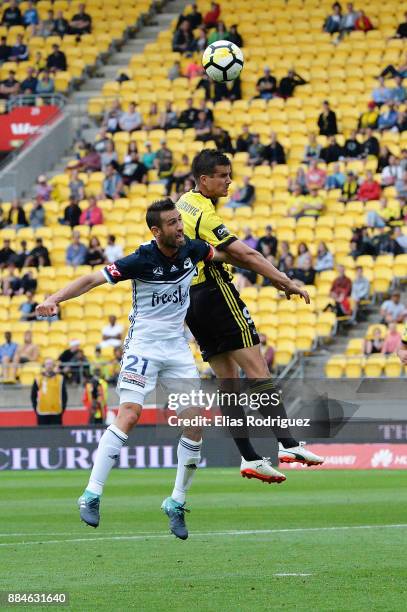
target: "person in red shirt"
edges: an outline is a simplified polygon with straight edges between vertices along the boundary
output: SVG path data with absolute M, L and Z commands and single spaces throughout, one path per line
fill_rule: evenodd
M 208 11 L 204 17 L 204 23 L 208 28 L 216 26 L 220 16 L 221 10 L 221 9 L 220 5 L 215 2 L 212 2 L 210 11 Z
M 376 200 L 380 199 L 381 195 L 381 189 L 380 184 L 376 181 L 374 179 L 372 171 L 368 170 L 366 173 L 366 178 L 361 184 L 358 190 L 357 195 L 357 199 L 363 202 L 371 200 Z
M 92 195 L 89 199 L 89 203 L 88 208 L 84 210 L 81 214 L 79 223 L 82 225 L 86 225 L 91 226 L 96 225 L 103 224 L 103 213 L 101 209 L 97 205 L 97 199 Z
M 335 307 L 337 316 L 343 316 L 350 315 L 352 311 L 351 304 L 349 298 L 351 294 L 352 286 L 352 282 L 345 274 L 345 267 L 342 265 L 338 265 L 338 277 L 333 282 L 331 287 L 330 296 L 335 302 Z
M 315 189 L 321 189 L 324 187 L 326 179 L 326 171 L 318 167 L 318 160 L 312 159 L 309 164 L 309 168 L 306 174 L 306 183 L 308 190 Z
M 355 23 L 355 29 L 361 31 L 367 32 L 374 29 L 374 27 L 372 23 L 368 17 L 365 14 L 363 10 L 359 10 L 359 15 Z
M 395 322 L 389 324 L 388 328 L 388 332 L 385 338 L 381 351 L 384 354 L 390 354 L 394 353 L 398 351 L 401 345 L 402 339 L 401 335 L 397 329 L 397 323 L 393 323 Z

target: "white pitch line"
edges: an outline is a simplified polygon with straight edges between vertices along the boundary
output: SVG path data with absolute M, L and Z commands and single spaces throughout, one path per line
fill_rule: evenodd
M 276 577 L 305 577 L 313 575 L 310 573 L 274 573 L 276 574 L 272 574 Z
M 303 528 L 255 530 L 220 531 L 206 532 L 197 532 L 190 535 L 194 538 L 201 537 L 233 536 L 256 535 L 268 535 L 284 533 L 338 531 L 380 529 L 387 528 L 392 529 L 407 528 L 407 524 L 385 524 L 383 525 L 366 525 L 325 527 Z M 81 538 L 71 538 L 55 540 L 40 540 L 23 542 L 5 543 L 0 543 L 0 547 L 9 547 L 35 545 L 55 544 L 104 541 L 121 541 L 125 540 L 130 541 L 147 539 L 159 539 L 174 538 L 169 534 L 162 534 L 154 533 L 151 535 L 146 534 L 130 535 L 108 536 Z

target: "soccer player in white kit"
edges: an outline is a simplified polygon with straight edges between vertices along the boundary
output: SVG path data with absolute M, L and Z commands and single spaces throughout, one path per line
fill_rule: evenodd
M 81 519 L 90 526 L 98 527 L 100 519 L 100 500 L 106 480 L 131 430 L 138 422 L 146 394 L 155 388 L 158 377 L 168 379 L 198 379 L 199 375 L 191 352 L 184 334 L 184 322 L 189 303 L 189 289 L 199 261 L 224 260 L 224 255 L 219 253 L 209 244 L 201 240 L 191 240 L 185 237 L 181 215 L 169 198 L 154 203 L 147 209 L 146 221 L 155 239 L 142 246 L 132 254 L 106 266 L 103 270 L 84 275 L 49 297 L 35 309 L 38 315 L 49 316 L 57 313 L 59 303 L 76 297 L 106 282 L 114 284 L 131 278 L 133 289 L 133 308 L 129 317 L 130 325 L 124 348 L 121 370 L 117 387 L 120 398 L 119 411 L 114 423 L 107 428 L 99 443 L 88 485 L 78 501 Z M 170 519 L 170 530 L 179 538 L 186 539 L 188 535 L 184 517 L 186 494 L 201 458 L 202 428 L 198 426 L 184 426 L 178 446 L 178 465 L 174 489 L 170 497 L 165 499 L 161 507 Z M 183 410 L 179 420 L 190 419 L 201 414 L 198 408 L 190 407 Z

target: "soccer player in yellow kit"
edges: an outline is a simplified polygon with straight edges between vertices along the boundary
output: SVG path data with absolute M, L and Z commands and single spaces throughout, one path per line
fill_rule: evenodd
M 199 344 L 204 360 L 209 362 L 218 379 L 226 380 L 239 378 L 239 367 L 243 370 L 247 378 L 252 380 L 250 387 L 252 392 L 267 393 L 275 396 L 276 390 L 273 385 L 267 365 L 260 351 L 258 334 L 247 307 L 241 299 L 232 282 L 232 277 L 223 263 L 198 265 L 198 273 L 190 289 L 190 302 L 186 322 Z M 285 292 L 288 299 L 293 295 L 299 295 L 309 304 L 309 297 L 306 291 L 292 282 L 287 276 L 279 271 L 258 252 L 250 248 L 229 231 L 216 211 L 214 203 L 218 197 L 226 197 L 231 180 L 231 165 L 228 157 L 216 150 L 204 149 L 194 157 L 192 171 L 197 187 L 183 195 L 176 204 L 183 217 L 185 234 L 190 238 L 199 238 L 208 242 L 219 250 L 224 250 L 233 265 L 254 271 L 269 279 L 275 287 Z M 248 437 L 232 435 L 242 457 L 241 476 L 258 479 L 267 482 L 282 482 L 286 477 L 274 468 L 268 459 L 257 454 Z M 323 459 L 306 449 L 303 442 L 298 442 L 290 435 L 289 430 L 277 427 L 273 429 L 279 443 L 279 462 L 290 462 L 297 461 L 307 465 L 317 465 L 323 463 Z M 281 401 L 277 413 L 259 409 L 260 414 L 273 416 L 288 417 Z

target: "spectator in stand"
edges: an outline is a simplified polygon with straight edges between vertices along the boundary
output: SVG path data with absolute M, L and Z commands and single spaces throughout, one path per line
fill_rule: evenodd
M 103 182 L 103 198 L 115 200 L 116 199 L 122 197 L 123 191 L 123 182 L 122 178 L 118 172 L 113 164 L 108 164 L 105 170 L 105 178 Z
M 304 157 L 303 162 L 308 164 L 311 160 L 315 160 L 320 161 L 321 145 L 317 143 L 316 135 L 313 133 L 308 136 L 308 143 L 305 147 L 304 152 Z
M 397 29 L 396 33 L 393 38 L 407 38 L 407 12 L 405 13 L 404 14 L 404 22 L 400 23 Z
M 20 313 L 21 311 L 21 316 L 20 321 L 33 321 L 37 319 L 35 309 L 38 304 L 34 299 L 34 294 L 29 291 L 25 293 L 27 301 L 22 303 L 19 308 Z M 32 332 L 27 332 L 30 333 Z
M 187 98 L 187 108 L 183 110 L 180 114 L 178 121 L 178 128 L 184 129 L 193 128 L 198 118 L 198 110 L 194 107 L 192 98 Z
M 319 116 L 317 124 L 319 128 L 319 135 L 331 136 L 338 133 L 337 125 L 337 121 L 335 112 L 331 109 L 328 101 L 323 101 L 323 109 Z
M 101 154 L 106 151 L 107 144 L 111 139 L 108 135 L 107 131 L 105 128 L 101 128 L 101 129 L 95 140 L 94 145 L 95 150 L 100 154 Z
M 48 184 L 47 179 L 45 175 L 40 175 L 37 180 L 37 183 L 35 189 L 35 194 L 36 198 L 42 202 L 46 202 L 50 200 L 52 191 L 52 186 Z
M 356 313 L 361 301 L 368 300 L 370 293 L 370 283 L 368 279 L 363 275 L 363 270 L 362 266 L 357 266 L 355 278 L 352 285 L 352 289 L 351 296 L 355 303 L 356 309 Z
M 27 69 L 27 75 L 25 79 L 21 82 L 20 89 L 21 94 L 26 95 L 35 94 L 37 89 L 38 81 L 35 70 L 31 65 Z
M 242 37 L 238 31 L 238 25 L 234 24 L 230 26 L 228 40 L 236 45 L 240 48 L 244 46 L 244 42 Z
M 376 129 L 379 116 L 379 111 L 377 110 L 375 102 L 369 101 L 367 105 L 368 110 L 361 114 L 358 121 L 358 129 L 361 133 L 365 133 L 368 128 Z
M 366 140 L 362 144 L 362 157 L 374 156 L 378 158 L 379 152 L 379 142 L 377 138 L 373 135 L 373 131 L 370 127 L 365 130 Z
M 382 174 L 381 181 L 382 187 L 383 185 L 383 170 L 389 165 L 392 154 L 387 145 L 384 144 L 380 146 L 380 147 L 376 172 Z
M 20 243 L 21 248 L 20 249 L 13 258 L 12 261 L 19 270 L 20 270 L 26 265 L 25 263 L 30 252 L 28 248 L 27 241 L 23 239 Z
M 16 1 L 17 0 L 10 0 L 8 7 L 4 10 L 1 21 L 1 25 L 9 28 L 11 27 L 23 25 L 23 21 L 22 17 L 21 12 Z
M 401 345 L 402 338 L 400 333 L 398 332 L 396 323 L 393 322 L 388 324 L 388 331 L 386 336 L 384 340 L 381 352 L 386 355 L 389 355 L 397 352 Z
M 401 302 L 401 296 L 399 291 L 394 291 L 391 296 L 391 299 L 385 300 L 380 309 L 380 314 L 382 318 L 382 323 L 386 324 L 395 323 L 403 323 L 406 318 L 407 312 L 406 308 Z
M 77 168 L 73 168 L 70 172 L 70 179 L 68 185 L 70 192 L 70 199 L 74 199 L 75 201 L 79 201 L 85 199 L 85 186 L 83 180 L 79 176 L 79 171 Z
M 394 80 L 395 80 L 395 87 L 391 89 L 391 101 L 397 104 L 405 103 L 407 96 L 407 91 L 403 84 L 403 80 L 400 76 L 396 76 Z
M 123 131 L 132 132 L 141 129 L 143 124 L 142 117 L 139 111 L 136 110 L 136 105 L 134 102 L 130 102 L 127 112 L 123 112 L 120 116 L 118 122 L 118 127 Z
M 54 93 L 55 89 L 54 80 L 50 76 L 49 71 L 43 71 L 40 76 L 37 83 L 36 93 L 40 95 L 43 94 L 50 94 Z
M 395 127 L 397 123 L 398 115 L 393 102 L 389 102 L 387 105 L 387 110 L 379 115 L 378 122 L 378 128 L 380 131 L 389 130 Z
M 190 12 L 186 15 L 181 14 L 178 20 L 177 27 L 178 28 L 180 24 L 184 21 L 188 21 L 193 31 L 196 28 L 201 25 L 202 21 L 202 14 L 198 10 L 197 4 L 192 4 Z
M 80 265 L 84 265 L 86 260 L 87 250 L 86 246 L 80 241 L 80 233 L 77 231 L 72 231 L 72 240 L 71 245 L 67 247 L 66 254 L 66 265 L 75 267 Z
M 90 15 L 85 12 L 85 5 L 80 3 L 78 13 L 74 14 L 70 22 L 70 33 L 77 35 L 90 34 L 92 30 L 92 19 Z
M 310 190 L 314 188 L 320 189 L 324 188 L 325 183 L 327 174 L 325 170 L 324 170 L 318 166 L 318 161 L 314 160 L 310 160 L 309 168 L 306 173 L 306 182 L 307 190 Z
M 295 88 L 299 86 L 307 84 L 307 81 L 303 79 L 300 75 L 293 70 L 289 70 L 286 76 L 282 78 L 280 82 L 279 89 L 280 96 L 286 99 L 293 96 Z
M 346 140 L 342 149 L 342 155 L 341 159 L 347 161 L 354 159 L 358 159 L 362 157 L 363 149 L 362 145 L 357 137 L 358 132 L 354 129 Z
M 267 365 L 268 369 L 270 373 L 273 371 L 273 367 L 275 352 L 272 347 L 268 345 L 267 338 L 265 334 L 260 333 L 259 335 L 260 347 L 260 351 Z
M 404 147 L 401 151 L 402 159 L 401 157 L 400 165 L 403 170 L 407 170 L 407 149 L 405 148 Z
M 124 329 L 122 325 L 117 322 L 117 317 L 114 315 L 109 315 L 108 319 L 109 323 L 102 328 L 102 340 L 99 345 L 99 346 L 103 348 L 110 347 L 117 347 L 121 346 L 122 342 Z
M 253 142 L 253 134 L 250 133 L 248 124 L 242 124 L 242 133 L 238 137 L 236 141 L 236 152 L 248 152 L 249 148 Z
M 21 285 L 20 294 L 22 293 L 27 294 L 25 293 L 30 292 L 35 293 L 37 289 L 37 281 L 34 277 L 32 271 L 27 271 L 23 276 L 21 279 Z
M 381 175 L 381 185 L 384 187 L 394 186 L 397 181 L 401 179 L 403 174 L 403 170 L 396 156 L 390 154 L 389 158 L 388 163 L 383 169 Z
M 144 147 L 145 145 L 145 151 L 142 156 L 142 162 L 147 169 L 148 170 L 150 170 L 154 168 L 154 163 L 156 155 L 156 153 L 152 150 L 152 146 L 151 142 L 147 141 L 146 141 Z
M 308 247 L 305 242 L 300 242 L 298 245 L 297 254 L 297 258 L 295 264 L 297 269 L 304 270 L 308 270 L 312 265 L 312 256 L 310 252 Z
M 213 96 L 211 92 L 212 90 L 212 82 L 208 75 L 204 72 L 204 73 L 199 81 L 196 86 L 196 91 L 200 90 L 198 89 L 203 89 L 205 93 L 205 100 L 210 101 L 208 100 L 212 100 L 214 96 Z
M 338 163 L 333 166 L 333 170 L 331 174 L 327 176 L 325 186 L 326 190 L 338 189 L 342 189 L 343 185 L 345 181 L 345 174 L 341 170 Z
M 28 60 L 29 55 L 28 48 L 26 44 L 24 43 L 22 34 L 17 34 L 15 44 L 11 47 L 11 51 L 9 61 L 19 62 Z
M 393 231 L 393 235 L 395 240 L 401 248 L 403 252 L 403 253 L 407 253 L 407 235 L 403 233 L 402 228 L 398 226 L 396 226 Z
M 178 52 L 183 54 L 190 55 L 195 51 L 196 45 L 192 30 L 189 21 L 183 21 L 174 33 L 172 41 L 172 48 L 173 52 Z
M 140 183 L 147 184 L 148 169 L 142 161 L 140 161 L 139 155 L 137 152 L 133 152 L 123 165 L 122 165 L 120 170 L 122 178 L 124 185 L 128 186 L 134 183 Z
M 339 201 L 347 203 L 348 202 L 356 199 L 359 186 L 358 178 L 353 171 L 348 171 L 346 178 L 341 191 L 341 197 Z
M 58 10 L 53 23 L 53 29 L 52 33 L 63 38 L 67 34 L 69 34 L 70 28 L 69 23 L 66 18 L 64 18 L 62 10 Z
M 397 194 L 397 197 L 405 203 L 406 203 L 407 197 L 407 171 L 404 171 L 402 177 L 396 181 L 395 185 Z
M 332 254 L 329 250 L 325 242 L 320 242 L 317 249 L 317 253 L 314 268 L 316 272 L 321 272 L 327 270 L 332 270 L 334 266 L 334 259 Z
M 16 256 L 16 252 L 10 247 L 11 241 L 10 239 L 3 239 L 3 246 L 0 250 L 0 270 L 3 270 L 9 263 L 13 261 L 15 256 Z
M 173 110 L 172 106 L 172 102 L 168 101 L 165 104 L 165 111 L 161 114 L 160 119 L 160 128 L 166 130 L 170 129 L 174 129 L 178 127 L 178 117 L 176 111 Z
M 265 147 L 261 144 L 260 139 L 258 134 L 252 134 L 252 144 L 249 146 L 248 151 L 249 156 L 248 161 L 248 166 L 255 166 L 262 165 L 265 160 Z
M 5 61 L 6 63 L 9 59 L 11 51 L 11 47 L 7 44 L 7 37 L 5 36 L 1 36 L 0 43 L 0 67 Z
M 173 173 L 173 181 L 175 184 L 175 188 L 176 192 L 178 192 L 186 179 L 192 177 L 191 171 L 191 167 L 188 156 L 189 155 L 183 154 L 181 159 L 181 163 L 176 165 L 175 170 Z
M 219 4 L 215 2 L 211 2 L 211 8 L 205 15 L 203 21 L 206 27 L 209 28 L 215 27 L 219 19 L 221 12 L 221 8 Z
M 234 209 L 239 208 L 245 206 L 252 206 L 255 199 L 255 187 L 250 184 L 250 177 L 246 176 L 243 179 L 243 187 L 237 190 L 233 193 L 231 198 L 226 206 Z
M 265 65 L 264 70 L 264 76 L 258 79 L 256 87 L 258 94 L 258 98 L 266 99 L 270 99 L 274 97 L 277 93 L 277 82 L 276 78 L 272 75 L 269 67 Z
M 35 229 L 45 226 L 45 210 L 42 203 L 41 199 L 37 197 L 33 203 L 29 216 L 29 226 Z
M 51 265 L 51 263 L 48 249 L 43 243 L 43 239 L 39 237 L 35 239 L 35 247 L 31 250 L 25 263 L 25 266 L 42 267 L 46 267 Z
M 2 291 L 2 295 L 11 297 L 17 294 L 21 293 L 22 286 L 21 282 L 21 278 L 17 275 L 16 270 L 15 264 L 10 262 L 7 266 L 7 276 L 3 276 L 1 283 Z
M 206 48 L 208 45 L 207 32 L 205 28 L 206 27 L 203 27 L 199 28 L 198 33 L 195 39 L 196 51 L 199 53 L 203 53 Z
M 292 254 L 291 254 L 289 245 L 287 241 L 282 241 L 280 247 L 280 252 L 278 262 L 278 266 L 277 266 L 283 273 L 285 270 L 285 264 L 286 258 L 290 255 L 292 258 Z
M 90 238 L 86 256 L 85 264 L 93 267 L 96 266 L 102 265 L 106 263 L 106 258 L 102 247 L 98 238 L 94 236 Z
M 268 224 L 265 228 L 265 234 L 258 241 L 257 246 L 257 250 L 265 256 L 271 256 L 275 258 L 277 254 L 278 240 L 273 234 L 272 226 Z
M 342 19 L 342 10 L 341 6 L 338 1 L 333 4 L 332 10 L 333 10 L 332 14 L 327 17 L 324 23 L 323 28 L 324 31 L 330 34 L 338 33 L 340 30 Z
M 0 81 L 0 99 L 7 99 L 11 96 L 18 94 L 20 89 L 20 85 L 19 81 L 15 79 L 15 71 L 10 69 L 7 79 Z
M 214 30 L 208 35 L 208 44 L 212 44 L 215 42 L 223 40 L 229 40 L 229 34 L 223 21 L 219 21 L 216 25 Z
M 17 199 L 11 202 L 11 206 L 9 210 L 7 221 L 7 228 L 18 230 L 24 227 L 27 227 L 28 225 L 25 213 L 21 202 Z
M 166 186 L 167 195 L 169 195 L 174 180 L 173 175 L 175 168 L 173 156 L 172 152 L 168 147 L 165 139 L 161 139 L 161 147 L 157 150 L 155 162 L 155 167 L 157 171 L 159 180 Z
M 77 384 L 79 384 L 81 380 L 81 375 L 84 375 L 89 370 L 89 366 L 86 367 L 87 361 L 80 346 L 80 340 L 74 339 L 69 342 L 69 348 L 65 349 L 59 356 L 58 361 L 62 368 L 62 372 L 68 381 Z
M 398 116 L 396 126 L 394 127 L 394 131 L 398 131 L 399 133 L 407 131 L 407 112 L 405 111 L 400 111 L 399 113 L 398 111 Z
M 405 57 L 404 63 L 400 64 L 401 65 L 397 68 L 396 69 L 394 65 L 389 65 L 381 72 L 380 76 L 386 77 L 387 75 L 391 75 L 393 78 L 399 75 L 402 79 L 407 77 L 407 54 Z
M 12 341 L 12 336 L 11 332 L 7 331 L 4 333 L 5 341 L 0 347 L 0 360 L 2 367 L 2 376 L 3 380 L 10 380 L 13 369 L 11 366 L 16 352 L 18 348 L 18 345 Z
M 276 165 L 282 164 L 286 164 L 286 157 L 284 149 L 280 142 L 278 142 L 276 133 L 274 131 L 270 133 L 270 144 L 266 145 L 264 153 L 265 159 L 272 167 Z
M 108 133 L 115 133 L 120 130 L 119 125 L 119 121 L 121 116 L 123 112 L 121 106 L 120 100 L 114 100 L 111 105 L 110 109 L 105 112 L 104 117 L 102 123 L 102 128 L 105 128 Z
M 320 155 L 322 160 L 327 164 L 339 161 L 339 160 L 343 155 L 343 149 L 337 141 L 335 136 L 329 136 L 327 146 L 322 149 Z
M 380 327 L 378 327 L 373 330 L 372 338 L 366 338 L 364 341 L 364 354 L 367 356 L 373 354 L 377 354 L 382 352 L 383 343 L 382 332 Z
M 135 140 L 131 140 L 128 145 L 126 154 L 125 155 L 123 161 L 125 163 L 129 162 L 133 153 L 139 153 L 138 146 L 137 142 Z
M 392 93 L 391 89 L 385 86 L 384 77 L 380 76 L 378 79 L 380 85 L 372 91 L 372 98 L 376 105 L 379 108 L 383 105 L 388 103 L 392 98 Z
M 295 192 L 297 188 L 300 190 L 300 194 L 304 194 L 308 193 L 307 182 L 307 177 L 304 169 L 300 166 L 297 171 L 294 177 L 290 177 L 288 181 L 288 191 L 291 193 Z
M 206 100 L 201 100 L 200 105 L 199 112 L 201 112 L 205 113 L 205 117 L 211 121 L 212 123 L 214 120 L 214 115 L 212 109 L 208 107 L 207 102 Z
M 355 23 L 355 30 L 360 31 L 366 32 L 370 31 L 374 29 L 374 27 L 370 19 L 366 15 L 364 11 L 359 9 L 359 13 Z
M 312 187 L 308 195 L 303 195 L 298 199 L 297 204 L 292 207 L 288 211 L 288 216 L 294 217 L 298 219 L 302 217 L 312 217 L 316 218 L 320 216 L 323 212 L 324 208 L 324 203 L 322 199 L 318 194 L 318 188 Z
M 356 22 L 358 18 L 359 14 L 354 8 L 353 3 L 347 3 L 347 13 L 342 16 L 340 27 L 340 33 L 341 31 L 340 39 L 346 34 L 348 34 L 356 29 Z
M 47 70 L 66 71 L 67 69 L 67 62 L 65 54 L 63 51 L 61 51 L 58 44 L 52 44 L 52 53 L 49 54 L 47 58 Z
M 212 132 L 213 124 L 211 120 L 206 116 L 205 112 L 199 110 L 195 124 L 194 122 L 194 127 L 196 135 L 196 140 L 200 141 L 205 142 L 212 139 Z
M 330 296 L 335 301 L 335 310 L 338 317 L 351 315 L 352 309 L 351 304 L 349 299 L 351 294 L 352 286 L 352 282 L 345 274 L 345 268 L 342 264 L 337 266 L 338 276 L 333 282 L 331 287 Z
M 32 336 L 32 332 L 28 329 L 24 334 L 24 343 L 18 347 L 14 354 L 12 362 L 13 364 L 13 368 L 10 368 L 12 378 L 17 379 L 17 372 L 18 366 L 31 362 L 37 362 L 39 358 L 40 353 L 39 348 L 33 341 Z M 31 319 L 22 319 L 25 320 L 35 320 L 35 316 Z
M 374 178 L 372 171 L 368 170 L 366 173 L 366 177 L 364 181 L 362 181 L 359 187 L 357 194 L 357 198 L 359 201 L 366 202 L 372 200 L 379 200 L 381 193 L 381 189 L 380 185 Z
M 105 248 L 105 256 L 108 263 L 112 263 L 124 256 L 123 247 L 120 245 L 116 244 L 116 238 L 113 234 L 109 234 L 108 237 L 107 244 Z
M 102 209 L 97 205 L 97 201 L 94 196 L 90 196 L 88 200 L 88 206 L 81 214 L 79 223 L 82 225 L 86 225 L 92 227 L 95 225 L 100 225 L 104 223 L 103 213 Z
M 149 131 L 155 129 L 160 129 L 160 114 L 158 110 L 158 106 L 156 102 L 152 102 L 149 110 L 144 120 L 143 129 Z
M 104 173 L 108 164 L 117 164 L 118 160 L 118 155 L 116 150 L 114 140 L 109 140 L 106 145 L 106 150 L 100 155 L 101 165 L 101 169 Z

